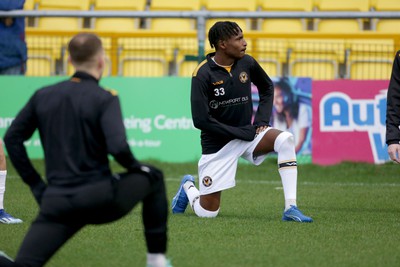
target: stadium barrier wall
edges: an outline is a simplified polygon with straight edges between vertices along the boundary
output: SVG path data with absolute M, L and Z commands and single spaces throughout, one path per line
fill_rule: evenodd
M 353 81 L 349 80 L 325 81 L 314 81 L 309 85 L 310 78 L 295 78 L 291 77 L 290 81 L 301 102 L 308 105 L 311 96 L 312 108 L 312 137 L 310 145 L 312 153 L 298 154 L 299 163 L 311 163 L 326 165 L 335 164 L 345 161 L 365 162 L 378 164 L 388 161 L 387 148 L 385 142 L 385 131 L 386 99 L 388 80 Z M 177 77 L 151 78 L 136 78 L 104 77 L 101 82 L 102 86 L 117 91 L 120 99 L 129 143 L 136 156 L 140 159 L 153 159 L 168 162 L 193 162 L 198 160 L 201 154 L 200 142 L 199 138 L 200 132 L 193 126 L 190 109 L 190 79 Z M 46 77 L 24 77 L 0 76 L 0 83 L 3 87 L 0 91 L 0 136 L 2 137 L 17 113 L 28 100 L 35 90 L 46 85 L 60 81 L 67 78 L 62 76 Z M 29 155 L 33 158 L 42 158 L 43 154 L 38 134 L 36 133 L 26 144 Z M 280 78 L 273 78 L 274 82 L 279 82 Z
M 117 91 L 120 99 L 128 141 L 135 155 L 140 159 L 154 159 L 166 162 L 190 162 L 197 161 L 201 154 L 199 132 L 193 125 L 190 113 L 190 79 L 173 77 L 161 78 L 127 78 L 107 77 L 102 79 L 101 86 Z M 2 76 L 0 80 L 2 87 L 0 91 L 0 135 L 2 139 L 6 130 L 18 112 L 28 100 L 36 89 L 63 80 L 67 77 L 22 77 Z M 43 153 L 37 130 L 32 138 L 26 142 L 27 151 L 31 158 L 43 158 Z
M 386 127 L 385 129 L 388 80 L 377 80 L 359 81 L 342 80 L 338 81 L 313 81 L 313 88 L 312 102 L 313 114 L 313 147 L 312 151 L 313 159 L 313 163 L 324 165 L 330 165 L 339 163 L 343 161 L 362 162 L 381 164 L 389 160 L 385 140 Z

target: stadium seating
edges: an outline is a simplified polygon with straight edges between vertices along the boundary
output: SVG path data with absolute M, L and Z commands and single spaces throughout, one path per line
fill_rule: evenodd
M 328 40 L 330 39 L 311 39 L 309 40 L 294 40 L 290 42 L 289 47 L 290 51 L 289 58 L 289 71 L 288 69 L 289 76 L 308 77 L 318 80 L 330 80 L 339 78 L 339 64 L 344 62 L 344 40 L 336 39 Z
M 169 65 L 173 57 L 173 43 L 171 38 L 155 37 L 143 37 L 141 38 L 120 38 L 118 42 L 119 51 L 118 70 L 118 75 L 123 76 L 155 77 L 168 75 L 169 69 Z
M 31 76 L 48 76 L 56 74 L 56 62 L 62 58 L 62 54 L 64 50 L 62 49 L 63 39 L 59 37 L 45 36 L 26 36 L 26 41 L 28 49 L 27 71 L 26 75 Z
M 348 32 L 359 32 L 363 30 L 363 21 L 359 19 L 316 19 L 315 22 L 314 28 L 321 32 L 329 32 L 333 33 Z M 318 11 L 369 11 L 369 0 L 333 0 L 318 0 L 316 8 L 317 7 Z
M 83 28 L 83 22 L 82 18 L 68 18 L 64 17 L 60 18 L 50 17 L 41 17 L 38 21 L 38 28 L 45 30 L 60 30 L 58 31 L 67 30 L 79 30 Z M 74 10 L 81 11 L 89 9 L 90 0 L 70 0 L 66 1 L 52 0 L 41 0 L 38 3 L 38 10 L 58 10 L 69 11 Z
M 25 0 L 24 7 L 25 10 L 32 10 L 34 9 L 37 2 L 37 0 Z
M 37 9 L 38 1 L 39 0 L 26 0 L 24 4 L 24 10 L 33 10 Z M 26 24 L 25 22 L 26 27 L 32 27 L 37 25 L 37 18 L 35 17 L 27 17 L 25 18 Z
M 140 20 L 137 18 L 94 18 L 94 28 L 98 31 L 126 32 L 129 32 L 140 28 Z M 112 11 L 141 11 L 145 10 L 146 6 L 146 0 L 134 0 L 136 1 L 128 0 L 94 0 L 93 10 Z
M 176 53 L 174 61 L 175 61 L 176 74 L 180 76 L 191 76 L 193 71 L 198 64 L 198 54 L 202 55 L 206 52 L 202 51 L 198 52 L 198 43 L 197 38 L 190 38 L 181 40 L 179 46 L 176 47 Z
M 269 38 L 265 39 L 261 38 L 255 38 L 254 43 L 253 51 L 255 51 L 253 55 L 259 63 L 268 74 L 270 77 L 277 76 L 281 76 L 283 72 L 282 73 L 283 64 L 287 63 L 287 56 L 288 51 L 289 43 L 286 39 L 273 39 Z
M 373 26 L 376 30 L 378 32 L 386 32 L 391 33 L 398 34 L 400 27 L 400 20 L 398 19 L 378 19 L 374 20 L 374 26 Z M 377 11 L 400 11 L 400 1 L 392 0 L 375 0 L 376 2 L 373 8 Z
M 161 18 L 153 18 L 149 20 L 149 30 L 162 31 L 178 32 L 195 31 L 197 28 L 195 19 L 179 18 L 167 18 L 169 19 Z M 154 11 L 195 11 L 200 9 L 200 4 L 199 0 L 194 0 L 190 1 L 184 0 L 175 0 L 171 1 L 159 0 L 152 0 L 150 5 L 149 10 Z
M 304 19 L 262 19 L 259 27 L 261 31 L 268 32 L 283 32 L 287 33 L 298 32 L 302 32 L 307 30 L 307 21 Z M 258 10 L 263 11 L 306 11 L 311 12 L 313 5 L 312 0 L 260 0 Z
M 203 0 L 202 7 L 204 9 L 212 11 L 227 11 L 227 9 L 234 12 L 243 11 L 256 11 L 256 0 L 249 0 L 245 1 L 239 0 L 230 0 L 228 6 L 226 0 Z M 206 24 L 206 31 L 211 28 L 211 26 L 215 24 L 216 21 L 225 20 L 234 21 L 245 31 L 252 29 L 252 22 L 250 19 L 232 18 L 218 18 L 216 19 L 207 19 Z
M 164 37 L 164 42 L 170 42 L 166 46 L 174 52 L 173 60 L 168 54 L 168 58 L 172 63 L 170 71 L 172 75 L 190 76 L 193 70 L 192 67 L 197 64 L 197 60 L 187 60 L 187 58 L 197 54 L 198 47 L 197 32 L 197 26 L 196 19 L 188 18 L 153 18 L 149 20 L 148 27 L 150 31 L 161 32 L 179 32 L 187 37 Z M 196 11 L 200 10 L 200 0 L 194 0 L 190 1 L 184 0 L 174 0 L 170 1 L 158 0 L 152 0 L 149 9 L 152 11 Z M 187 34 L 191 34 L 192 37 L 188 37 Z
M 395 49 L 393 40 L 369 39 L 367 40 L 361 39 L 355 40 L 347 40 L 346 43 L 347 60 L 346 65 L 347 72 L 346 77 L 353 79 L 389 79 L 392 67 L 394 55 L 395 55 Z

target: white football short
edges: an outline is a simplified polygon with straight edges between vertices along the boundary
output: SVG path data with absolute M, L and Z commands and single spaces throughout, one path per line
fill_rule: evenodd
M 236 184 L 235 179 L 239 157 L 242 158 L 255 165 L 260 165 L 265 159 L 267 155 L 262 155 L 257 157 L 253 157 L 253 152 L 260 141 L 268 130 L 273 129 L 269 126 L 268 128 L 256 136 L 253 141 L 245 141 L 237 139 L 233 140 L 228 143 L 216 153 L 210 154 L 202 155 L 198 163 L 199 187 L 200 195 L 205 195 L 231 188 Z

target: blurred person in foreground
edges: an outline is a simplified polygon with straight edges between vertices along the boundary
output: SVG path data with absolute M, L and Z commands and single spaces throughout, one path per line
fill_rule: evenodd
M 0 75 L 24 75 L 26 71 L 27 51 L 27 47 L 25 41 L 25 17 L 0 17 Z M 22 10 L 25 2 L 25 0 L 0 0 L 0 11 Z
M 22 223 L 22 219 L 15 218 L 5 211 L 4 206 L 4 196 L 6 188 L 6 178 L 7 174 L 6 161 L 2 140 L 0 138 L 0 223 L 7 224 L 17 224 Z
M 206 59 L 193 71 L 191 89 L 191 104 L 192 116 L 195 127 L 201 130 L 202 156 L 198 163 L 199 189 L 195 187 L 194 177 L 190 175 L 185 175 L 182 180 L 178 191 L 172 201 L 172 213 L 184 213 L 188 202 L 197 216 L 211 218 L 217 216 L 220 210 L 220 204 L 222 191 L 234 187 L 236 183 L 235 178 L 239 157 L 255 165 L 260 165 L 265 159 L 267 154 L 274 151 L 278 153 L 278 168 L 284 191 L 285 203 L 282 221 L 313 222 L 312 218 L 304 215 L 297 207 L 296 199 L 297 185 L 297 164 L 293 134 L 270 127 L 269 122 L 271 116 L 274 93 L 273 82 L 253 57 L 245 54 L 247 44 L 243 36 L 242 30 L 235 22 L 221 21 L 213 25 L 209 31 L 208 36 L 211 47 L 216 51 L 207 55 Z M 251 93 L 251 82 L 258 88 L 259 98 L 259 105 L 253 123 L 252 118 L 253 109 Z
M 7 131 L 4 140 L 11 161 L 23 180 L 30 188 L 40 208 L 39 213 L 25 237 L 14 262 L 6 257 L 0 257 L 0 266 L 43 266 L 66 241 L 88 224 L 102 224 L 114 221 L 126 215 L 139 202 L 143 203 L 142 214 L 147 251 L 147 267 L 170 267 L 165 255 L 167 247 L 167 221 L 168 209 L 164 182 L 162 172 L 156 168 L 139 162 L 131 152 L 126 137 L 119 100 L 115 92 L 105 90 L 98 84 L 105 66 L 105 56 L 101 41 L 95 34 L 81 33 L 72 38 L 68 46 L 70 60 L 76 71 L 71 79 L 37 90 L 16 117 Z M 32 166 L 23 143 L 30 138 L 36 129 L 38 129 L 45 156 L 47 184 L 42 180 L 40 174 Z M 122 166 L 127 169 L 126 173 L 112 174 L 109 165 L 109 153 Z
M 400 49 L 396 54 L 393 64 L 392 72 L 387 95 L 387 101 L 386 124 L 386 142 L 388 146 L 388 151 L 390 159 L 396 163 L 400 163 Z

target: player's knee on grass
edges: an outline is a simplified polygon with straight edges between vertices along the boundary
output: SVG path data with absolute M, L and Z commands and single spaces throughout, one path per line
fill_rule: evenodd
M 219 211 L 219 209 L 218 209 L 215 211 L 210 211 L 205 209 L 200 205 L 200 201 L 195 201 L 194 206 L 193 204 L 193 209 L 195 213 L 198 217 L 207 218 L 214 218 L 218 215 Z

